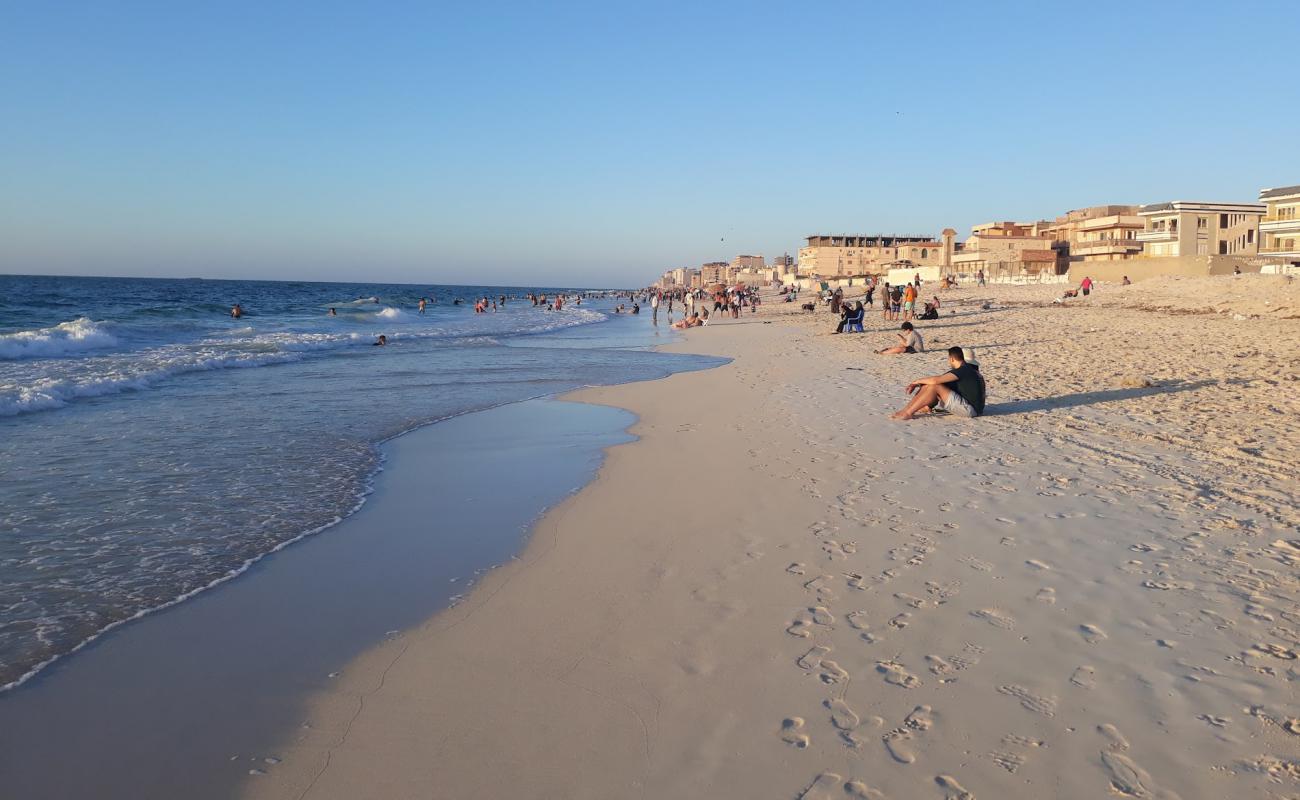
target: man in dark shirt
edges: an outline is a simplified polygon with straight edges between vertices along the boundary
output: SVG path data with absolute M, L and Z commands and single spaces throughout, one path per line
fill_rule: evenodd
M 906 388 L 907 393 L 914 396 L 904 408 L 892 415 L 892 419 L 909 420 L 919 414 L 929 413 L 936 408 L 949 412 L 956 416 L 971 418 L 982 414 L 985 407 L 985 382 L 976 364 L 968 362 L 961 347 L 951 347 L 948 351 L 950 370 L 940 375 L 923 378 L 909 383 Z

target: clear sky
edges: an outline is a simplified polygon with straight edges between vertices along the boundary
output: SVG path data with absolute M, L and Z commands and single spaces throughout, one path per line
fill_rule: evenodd
M 923 2 L 409 2 L 80 2 L 0 0 L 0 272 L 583 285 L 644 285 L 666 268 L 730 258 L 738 253 L 793 253 L 808 233 L 936 233 L 994 219 L 1043 218 L 1088 205 L 1190 199 L 1252 202 L 1263 187 L 1300 183 L 1300 97 L 1294 75 L 1300 16 L 1298 2 L 1075 3 Z

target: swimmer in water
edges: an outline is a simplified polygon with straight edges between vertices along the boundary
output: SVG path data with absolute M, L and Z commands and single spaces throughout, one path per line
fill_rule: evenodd
M 372 346 L 386 346 L 387 340 L 385 335 L 379 335 L 377 340 L 373 344 Z
M 329 310 L 328 315 L 331 316 L 337 316 L 337 313 L 335 308 L 331 307 Z
M 236 303 L 232 308 L 230 313 L 232 317 L 236 319 L 240 318 L 243 314 L 243 310 L 240 304 Z

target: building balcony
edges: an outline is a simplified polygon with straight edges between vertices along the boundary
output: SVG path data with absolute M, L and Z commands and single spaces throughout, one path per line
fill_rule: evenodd
M 1154 242 L 1177 241 L 1179 233 L 1177 229 L 1165 229 L 1163 230 L 1146 230 L 1137 232 L 1136 236 L 1137 242 Z
M 1261 232 L 1269 232 L 1300 231 L 1300 218 L 1291 218 L 1265 217 L 1260 221 L 1259 228 Z
M 1143 242 L 1136 239 L 1102 239 L 1098 240 L 1077 241 L 1070 244 L 1070 252 L 1075 255 L 1092 254 L 1104 252 L 1121 252 L 1140 251 L 1143 247 Z

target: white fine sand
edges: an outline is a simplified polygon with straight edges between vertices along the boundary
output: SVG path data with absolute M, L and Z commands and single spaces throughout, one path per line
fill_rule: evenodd
M 614 448 L 595 482 L 543 519 L 521 561 L 491 573 L 461 605 L 356 660 L 310 708 L 305 726 L 282 745 L 280 764 L 246 783 L 253 798 L 1105 798 L 1300 798 L 1300 609 L 1296 605 L 1300 562 L 1300 299 L 1285 278 L 1244 277 L 1103 287 L 1091 297 L 1052 307 L 1061 287 L 965 289 L 945 293 L 944 318 L 920 326 L 931 348 L 973 344 L 990 385 L 990 415 L 972 422 L 946 418 L 890 423 L 908 378 L 946 370 L 942 353 L 890 358 L 869 354 L 894 339 L 875 312 L 866 335 L 830 336 L 831 316 L 804 317 L 790 304 L 768 303 L 759 314 L 692 332 L 678 349 L 734 356 L 727 367 L 647 383 L 581 392 L 579 399 L 632 409 L 640 441 Z

